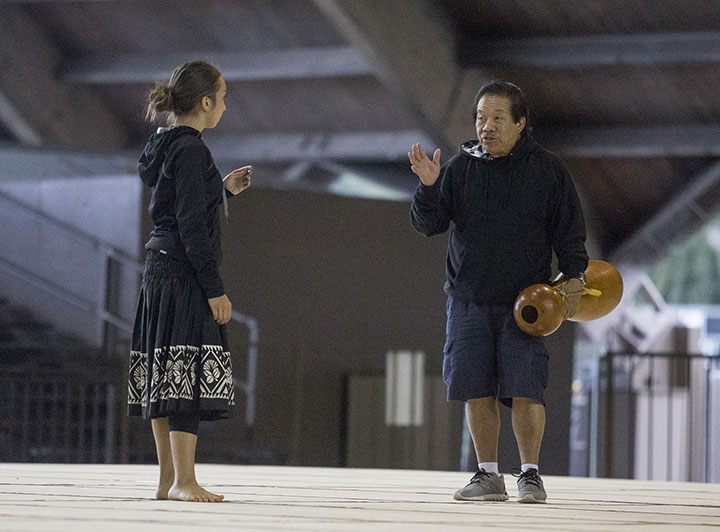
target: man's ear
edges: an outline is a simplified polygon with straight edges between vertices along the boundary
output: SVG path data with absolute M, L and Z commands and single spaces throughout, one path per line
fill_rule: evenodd
M 526 123 L 526 119 L 523 115 L 518 122 L 518 124 L 520 124 L 519 132 L 521 132 L 525 129 Z

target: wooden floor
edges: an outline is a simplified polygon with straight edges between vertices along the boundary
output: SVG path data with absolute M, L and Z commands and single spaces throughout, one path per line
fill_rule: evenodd
M 216 505 L 153 500 L 156 468 L 152 466 L 114 465 L 0 464 L 0 531 L 94 531 L 186 530 L 329 531 L 459 531 L 480 529 L 550 531 L 621 531 L 698 530 L 720 527 L 720 485 L 554 477 L 544 477 L 550 503 L 543 505 L 523 505 L 510 501 L 503 503 L 456 502 L 451 497 L 455 489 L 469 481 L 470 474 L 451 472 L 205 465 L 198 465 L 199 480 L 210 489 L 224 494 L 227 501 Z M 506 485 L 512 498 L 516 494 L 514 479 L 506 474 Z

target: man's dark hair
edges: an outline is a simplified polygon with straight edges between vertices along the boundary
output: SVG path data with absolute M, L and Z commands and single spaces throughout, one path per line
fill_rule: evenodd
M 505 97 L 510 101 L 513 120 L 516 124 L 523 116 L 526 121 L 526 126 L 523 131 L 528 130 L 529 120 L 529 111 L 525 97 L 523 93 L 519 87 L 509 82 L 503 81 L 491 81 L 480 88 L 476 95 L 473 110 L 473 120 L 477 120 L 477 108 L 479 101 L 484 95 L 488 94 Z

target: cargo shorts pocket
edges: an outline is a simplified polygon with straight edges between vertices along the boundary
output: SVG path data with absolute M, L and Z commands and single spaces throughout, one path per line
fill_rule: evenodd
M 453 339 L 448 339 L 445 343 L 443 350 L 443 361 L 442 370 L 443 380 L 447 386 L 451 382 L 452 374 L 454 370 L 454 364 L 452 358 Z

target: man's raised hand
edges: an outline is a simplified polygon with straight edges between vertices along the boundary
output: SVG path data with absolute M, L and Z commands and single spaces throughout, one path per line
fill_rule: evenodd
M 411 169 L 419 178 L 423 185 L 428 186 L 435 184 L 440 174 L 440 160 L 441 152 L 439 148 L 435 150 L 432 161 L 427 155 L 422 145 L 418 143 L 412 145 L 411 150 L 408 154 L 409 159 L 411 163 Z

